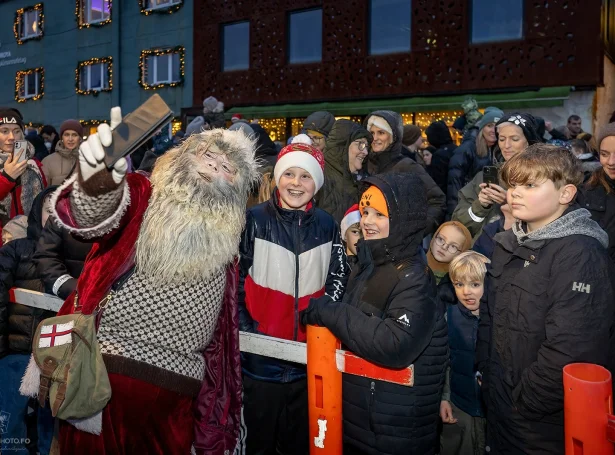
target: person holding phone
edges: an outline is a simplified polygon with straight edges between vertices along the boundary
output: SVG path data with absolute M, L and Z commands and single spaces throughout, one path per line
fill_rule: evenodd
M 29 215 L 34 199 L 46 186 L 46 180 L 43 174 L 41 163 L 33 157 L 34 149 L 24 138 L 24 123 L 21 114 L 18 110 L 6 107 L 0 107 L 0 227 L 17 215 Z
M 499 168 L 508 160 L 519 153 L 525 151 L 529 145 L 541 142 L 537 130 L 537 122 L 532 115 L 524 113 L 505 115 L 496 124 L 497 148 L 494 153 L 494 162 L 492 166 L 485 166 L 482 171 L 477 174 L 474 179 L 459 191 L 458 204 L 453 214 L 452 219 L 460 222 L 466 226 L 474 238 L 480 234 L 484 225 L 501 217 L 500 206 L 506 203 L 506 190 L 501 183 L 498 176 Z

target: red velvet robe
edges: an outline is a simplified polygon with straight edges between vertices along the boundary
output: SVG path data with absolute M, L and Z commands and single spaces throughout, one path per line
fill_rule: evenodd
M 71 425 L 63 422 L 60 438 L 61 455 L 107 453 L 186 454 L 192 442 L 198 454 L 223 455 L 227 449 L 231 454 L 235 447 L 239 430 L 241 407 L 241 372 L 239 342 L 237 299 L 237 285 L 238 277 L 236 264 L 229 264 L 223 306 L 213 338 L 205 353 L 206 372 L 200 394 L 194 399 L 177 394 L 126 376 L 111 374 L 112 398 L 103 412 L 103 428 L 100 436 L 82 432 Z M 141 224 L 152 192 L 149 180 L 140 174 L 130 174 L 127 178 L 129 192 L 124 193 L 124 203 L 129 198 L 128 206 L 118 225 L 96 243 L 88 256 L 77 286 L 78 304 L 84 314 L 91 314 L 116 280 L 134 265 L 134 250 Z M 79 228 L 71 213 L 69 195 L 73 185 L 70 180 L 61 186 L 56 205 L 57 215 L 67 227 Z M 66 300 L 58 315 L 74 312 L 74 293 Z

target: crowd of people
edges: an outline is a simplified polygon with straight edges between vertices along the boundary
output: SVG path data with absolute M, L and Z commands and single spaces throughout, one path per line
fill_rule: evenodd
M 463 103 L 464 114 L 452 126 L 463 139 L 457 146 L 446 122 L 435 121 L 424 130 L 404 123 L 399 113 L 379 109 L 358 123 L 318 111 L 307 117 L 300 133 L 283 146 L 274 143 L 261 125 L 235 116 L 227 129 L 223 104 L 211 97 L 204 101 L 204 112 L 173 138 L 161 131 L 141 150 L 107 168 L 102 147 L 110 145 L 121 114 L 117 111 L 86 140 L 79 121 L 64 120 L 58 133 L 51 125 L 26 135 L 23 116 L 15 109 L 0 107 L 0 215 L 3 243 L 0 256 L 0 453 L 174 453 L 288 455 L 309 454 L 307 373 L 304 365 L 239 351 L 236 330 L 304 342 L 307 324 L 327 327 L 352 353 L 383 367 L 398 369 L 414 365 L 413 387 L 347 374 L 342 375 L 344 454 L 560 454 L 564 452 L 563 366 L 577 362 L 596 363 L 615 373 L 615 123 L 596 126 L 596 136 L 584 131 L 576 114 L 561 129 L 531 114 L 488 107 L 481 112 L 472 98 Z M 51 375 L 45 376 L 45 320 L 84 314 L 96 315 L 97 338 L 111 393 L 94 415 L 61 419 L 52 399 Z M 66 301 L 58 314 L 10 301 L 13 286 L 48 293 Z M 14 152 L 15 142 L 26 138 L 25 157 Z

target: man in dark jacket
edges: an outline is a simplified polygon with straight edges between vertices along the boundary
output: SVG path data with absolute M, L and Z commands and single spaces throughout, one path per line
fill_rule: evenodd
M 24 441 L 28 439 L 35 439 L 28 431 L 26 419 L 29 398 L 19 394 L 19 386 L 30 357 L 33 333 L 42 319 L 54 316 L 53 312 L 13 303 L 9 299 L 9 290 L 13 287 L 19 287 L 41 292 L 43 288 L 41 281 L 38 277 L 32 257 L 42 230 L 43 214 L 43 202 L 51 191 L 45 190 L 35 197 L 28 219 L 28 229 L 26 238 L 14 240 L 0 248 L 0 410 L 10 416 L 4 429 L 0 431 L 2 435 L 2 453 L 14 451 L 27 451 L 26 443 L 13 441 Z M 50 435 L 46 437 L 39 433 L 39 446 L 44 454 L 48 452 L 51 441 Z M 40 417 L 45 416 L 49 419 L 48 412 L 43 412 Z
M 341 119 L 336 121 L 327 139 L 324 151 L 325 165 L 325 182 L 322 190 L 318 192 L 315 198 L 318 207 L 330 214 L 339 224 L 349 208 L 358 202 L 360 196 L 359 181 L 364 175 L 362 168 L 354 173 L 350 171 L 349 156 L 349 147 L 355 142 L 369 145 L 372 141 L 372 136 L 363 126 L 349 120 Z M 367 155 L 369 148 L 363 150 L 363 155 Z
M 453 141 L 448 127 L 444 121 L 436 121 L 429 125 L 426 131 L 427 138 L 430 144 L 437 149 L 433 154 L 431 164 L 428 169 L 429 174 L 440 188 L 444 194 L 446 194 L 448 181 L 449 163 L 457 147 Z
M 76 289 L 77 280 L 82 272 L 85 260 L 92 247 L 92 243 L 77 239 L 65 229 L 57 225 L 53 220 L 49 220 L 38 237 L 38 243 L 33 258 L 38 277 L 42 280 L 44 287 L 44 292 L 55 295 L 64 300 Z M 48 187 L 47 192 L 53 192 L 57 187 Z
M 613 369 L 615 316 L 614 269 L 606 251 L 608 236 L 591 217 L 588 211 L 571 204 L 576 194 L 576 187 L 582 180 L 582 174 L 575 157 L 566 150 L 537 143 L 508 161 L 502 170 L 502 178 L 509 188 L 508 194 L 513 216 L 519 220 L 511 229 L 495 236 L 496 246 L 488 281 L 488 299 L 480 306 L 480 325 L 477 346 L 478 369 L 483 375 L 482 390 L 487 409 L 488 444 L 494 454 L 564 454 L 564 393 L 562 383 L 562 368 L 568 364 L 578 362 L 595 363 Z
M 365 120 L 365 127 L 373 134 L 372 128 L 379 128 L 373 123 L 376 117 L 377 123 L 391 131 L 391 135 L 389 143 L 384 150 L 378 150 L 374 144 L 368 158 L 368 171 L 370 175 L 388 173 L 408 173 L 417 175 L 422 182 L 427 196 L 427 225 L 425 231 L 426 235 L 435 232 L 438 226 L 444 219 L 446 207 L 446 196 L 421 165 L 403 155 L 401 150 L 403 131 L 403 120 L 397 112 L 383 110 L 371 113 Z M 378 119 L 382 119 L 386 124 L 382 124 Z M 374 135 L 374 142 L 377 140 Z

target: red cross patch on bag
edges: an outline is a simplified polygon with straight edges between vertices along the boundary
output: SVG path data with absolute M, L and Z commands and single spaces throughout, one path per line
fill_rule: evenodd
M 74 321 L 70 321 L 63 324 L 43 325 L 40 330 L 40 336 L 38 346 L 40 348 L 47 348 L 71 343 L 72 339 L 71 335 L 74 325 Z

